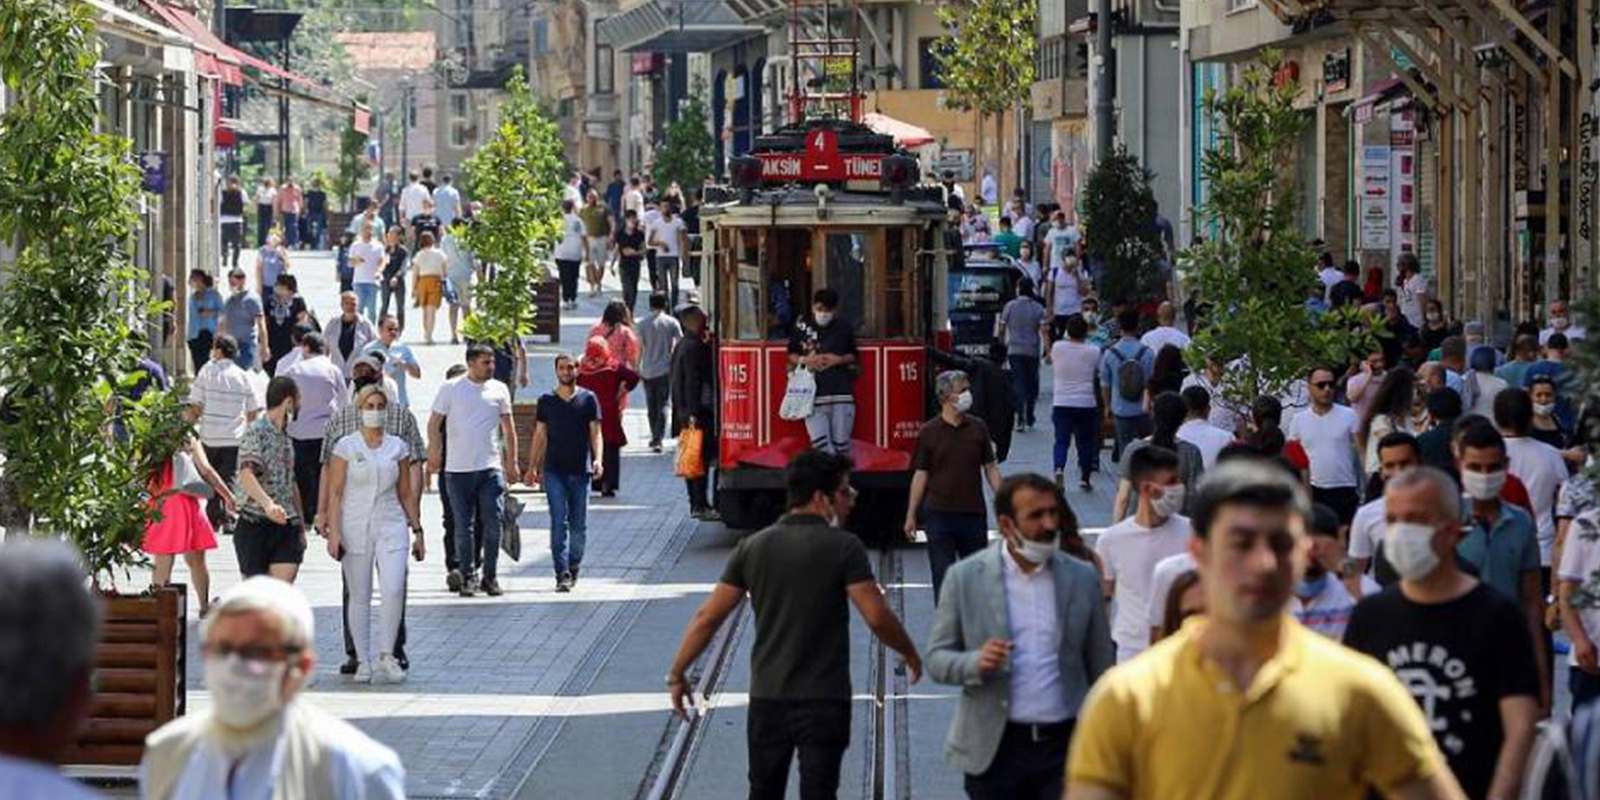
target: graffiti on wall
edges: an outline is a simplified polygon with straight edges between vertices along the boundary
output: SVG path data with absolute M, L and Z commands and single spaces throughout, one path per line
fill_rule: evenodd
M 1052 132 L 1051 162 L 1050 169 L 1052 198 L 1065 211 L 1069 223 L 1076 225 L 1079 194 L 1085 180 L 1090 162 L 1085 127 L 1082 123 L 1072 122 L 1057 126 Z

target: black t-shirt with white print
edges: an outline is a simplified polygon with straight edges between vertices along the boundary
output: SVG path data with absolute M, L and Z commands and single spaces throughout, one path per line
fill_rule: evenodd
M 1438 744 L 1469 798 L 1486 798 L 1504 735 L 1498 705 L 1503 698 L 1521 695 L 1538 697 L 1539 681 L 1527 619 L 1520 608 L 1482 582 L 1466 594 L 1443 604 L 1420 604 L 1405 597 L 1398 585 L 1359 601 L 1344 633 L 1344 644 L 1389 665 L 1421 707 Z

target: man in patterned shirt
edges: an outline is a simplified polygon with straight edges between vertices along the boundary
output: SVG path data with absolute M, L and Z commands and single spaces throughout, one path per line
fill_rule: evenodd
M 266 393 L 266 413 L 249 425 L 241 439 L 238 458 L 238 473 L 234 493 L 239 499 L 239 520 L 235 529 L 234 542 L 242 577 L 267 574 L 290 583 L 295 581 L 305 548 L 304 515 L 300 495 L 294 479 L 294 450 L 286 428 L 299 403 L 299 392 L 292 378 L 278 376 L 269 381 Z
M 325 536 L 323 521 L 328 520 L 329 493 L 328 488 L 329 472 L 326 468 L 335 446 L 341 438 L 358 432 L 360 425 L 360 408 L 353 402 L 344 405 L 329 421 L 323 438 L 320 459 L 322 465 L 319 497 L 318 534 Z M 410 452 L 412 474 L 411 485 L 419 498 L 424 486 L 421 466 L 426 462 L 426 450 L 416 419 L 407 408 L 397 403 L 387 403 L 383 431 L 404 441 Z M 363 387 L 381 382 L 381 368 L 374 357 L 369 354 L 358 358 L 352 363 L 353 391 L 358 394 Z M 359 664 L 354 641 L 346 624 L 344 628 L 344 642 L 347 659 L 340 669 L 341 674 L 354 675 Z M 403 650 L 406 639 L 405 613 L 403 603 L 400 626 L 392 652 L 402 669 L 409 669 L 409 661 Z M 349 594 L 347 584 L 343 590 L 343 605 L 348 612 Z M 341 620 L 349 619 L 346 613 L 341 615 Z

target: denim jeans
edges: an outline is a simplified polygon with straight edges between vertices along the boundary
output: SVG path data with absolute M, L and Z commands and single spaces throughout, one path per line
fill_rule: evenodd
M 1011 368 L 1016 409 L 1016 419 L 1018 423 L 1032 426 L 1036 423 L 1035 408 L 1040 389 L 1040 358 L 1036 356 L 1027 356 L 1013 355 L 1007 357 Z
M 376 324 L 378 320 L 377 313 L 378 309 L 379 285 L 375 283 L 355 283 L 354 288 L 357 298 L 359 311 L 371 324 Z
M 1114 436 L 1114 442 L 1112 460 L 1120 463 L 1121 455 L 1129 442 L 1150 435 L 1154 426 L 1149 413 L 1131 417 L 1113 416 Z
M 379 314 L 379 318 L 389 313 L 391 298 L 395 304 L 395 317 L 402 330 L 405 328 L 405 299 L 406 291 L 404 275 L 400 275 L 393 279 L 397 282 L 392 287 L 387 278 L 382 285 L 381 292 L 381 304 Z
M 1098 465 L 1099 446 L 1098 437 L 1099 409 L 1095 407 L 1069 407 L 1057 406 L 1052 409 L 1052 420 L 1054 431 L 1054 468 L 1058 473 L 1064 470 L 1070 445 L 1076 440 L 1080 477 L 1087 478 Z
M 256 360 L 257 343 L 253 340 L 249 341 L 239 340 L 236 354 L 233 359 L 240 368 L 247 371 L 251 370 L 255 366 Z
M 505 484 L 500 469 L 490 469 L 470 472 L 445 472 L 445 480 L 449 482 L 449 494 L 455 531 L 456 562 L 462 565 L 469 565 L 475 562 L 473 527 L 474 512 L 484 520 L 482 542 L 482 576 L 484 580 L 495 579 L 502 530 L 500 522 Z
M 1569 685 L 1572 701 L 1572 708 L 1576 709 L 1600 696 L 1600 676 L 1592 675 L 1575 666 L 1569 666 Z
M 588 475 L 547 472 L 542 476 L 550 512 L 550 545 L 555 573 L 559 576 L 580 567 L 586 544 L 586 514 L 590 480 Z
M 283 242 L 286 247 L 292 249 L 298 245 L 300 237 L 299 234 L 299 214 L 287 213 L 282 214 L 283 228 Z
M 660 291 L 664 291 L 668 294 L 669 302 L 669 308 L 676 308 L 678 301 L 680 282 L 680 259 L 675 256 L 657 255 L 655 268 L 660 274 Z
M 925 509 L 922 514 L 923 528 L 927 534 L 929 559 L 936 604 L 946 571 L 958 561 L 987 547 L 987 516 L 983 513 L 940 512 Z

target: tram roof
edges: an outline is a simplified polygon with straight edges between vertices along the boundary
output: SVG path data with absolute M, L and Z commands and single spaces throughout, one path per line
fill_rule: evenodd
M 901 202 L 894 202 L 888 193 L 832 190 L 825 201 L 820 201 L 814 188 L 796 185 L 758 189 L 751 194 L 750 202 L 744 202 L 738 191 L 719 187 L 708 189 L 701 210 L 702 218 L 714 218 L 722 225 L 804 227 L 834 224 L 850 224 L 903 225 L 944 219 L 947 209 L 937 187 L 917 187 L 907 191 Z

